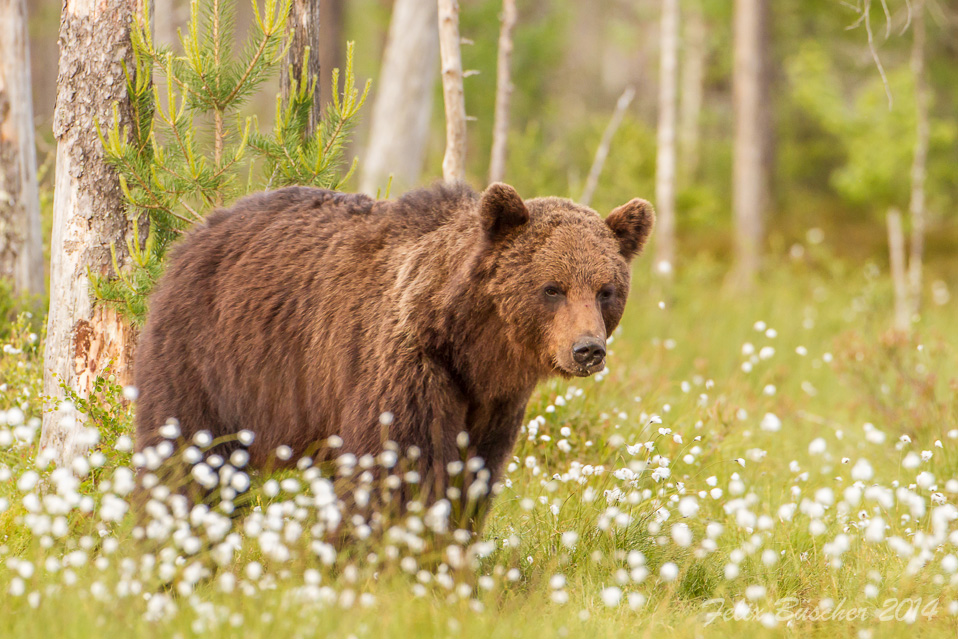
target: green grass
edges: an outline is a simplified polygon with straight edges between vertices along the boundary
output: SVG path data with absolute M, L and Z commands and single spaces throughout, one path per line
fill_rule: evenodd
M 958 629 L 956 583 L 958 430 L 958 335 L 954 329 L 955 301 L 929 299 L 913 336 L 892 334 L 890 285 L 877 268 L 839 262 L 811 243 L 802 257 L 771 265 L 756 291 L 738 296 L 722 290 L 723 267 L 704 261 L 688 264 L 667 294 L 642 270 L 637 270 L 627 316 L 612 342 L 608 373 L 592 379 L 546 383 L 534 395 L 507 480 L 479 539 L 460 544 L 448 536 L 419 533 L 415 525 L 341 549 L 329 566 L 311 549 L 311 527 L 318 515 L 307 503 L 308 490 L 270 497 L 262 480 L 254 481 L 253 495 L 262 510 L 233 521 L 237 551 L 218 566 L 213 541 L 178 517 L 172 522 L 183 531 L 153 544 L 133 539 L 133 522 L 103 523 L 97 517 L 115 465 L 129 462 L 112 444 L 129 426 L 126 410 L 103 411 L 105 464 L 64 496 L 88 494 L 98 506 L 91 514 L 66 504 L 63 537 L 46 531 L 50 502 L 31 515 L 28 494 L 57 492 L 49 469 L 40 469 L 40 487 L 21 491 L 16 486 L 37 454 L 32 444 L 0 448 L 0 459 L 13 475 L 0 488 L 10 507 L 0 516 L 0 636 L 233 637 L 616 637 L 779 636 L 878 637 L 908 635 L 954 636 Z M 1 361 L 3 409 L 19 405 L 27 418 L 38 416 L 38 357 L 22 326 L 11 328 L 13 349 Z M 767 628 L 760 615 L 784 609 L 792 612 Z M 888 526 L 878 536 L 867 526 L 879 516 Z M 666 458 L 670 475 L 655 480 L 653 472 Z M 202 541 L 194 555 L 183 549 L 191 535 Z M 58 567 L 66 555 L 83 565 Z M 751 618 L 734 620 L 735 605 Z

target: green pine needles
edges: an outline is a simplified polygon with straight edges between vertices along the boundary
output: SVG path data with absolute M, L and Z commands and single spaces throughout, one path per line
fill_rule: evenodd
M 285 60 L 289 43 L 287 23 L 291 0 L 266 0 L 263 6 L 252 0 L 254 19 L 241 53 L 233 54 L 234 0 L 192 0 L 188 30 L 179 32 L 183 55 L 153 43 L 148 21 L 141 19 L 132 29 L 134 69 L 127 69 L 127 86 L 133 109 L 132 125 L 121 128 L 115 113 L 112 128 L 99 132 L 108 160 L 118 172 L 134 234 L 127 246 L 133 266 L 121 270 L 113 250 L 116 279 L 91 275 L 94 294 L 100 302 L 113 303 L 134 325 L 145 321 L 146 301 L 161 272 L 163 258 L 172 242 L 215 208 L 249 192 L 296 184 L 337 189 L 352 175 L 356 161 L 344 171 L 344 149 L 369 89 L 369 82 L 360 93 L 353 74 L 353 44 L 348 42 L 342 94 L 338 93 L 339 69 L 333 71 L 333 100 L 315 131 L 309 127 L 309 113 L 317 96 L 317 78 L 304 74 L 277 96 L 274 130 L 261 133 L 256 116 L 243 116 L 242 109 Z

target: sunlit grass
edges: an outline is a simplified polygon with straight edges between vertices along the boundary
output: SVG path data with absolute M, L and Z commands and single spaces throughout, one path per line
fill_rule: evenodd
M 217 509 L 184 509 L 155 490 L 151 517 L 138 523 L 124 510 L 131 494 L 126 411 L 106 411 L 98 450 L 71 472 L 36 466 L 39 358 L 25 324 L 15 330 L 1 362 L 4 427 L 0 427 L 0 636 L 120 636 L 449 637 L 774 635 L 868 637 L 926 634 L 954 635 L 956 628 L 958 572 L 958 414 L 956 400 L 958 339 L 953 326 L 954 302 L 938 290 L 911 338 L 890 334 L 890 290 L 878 267 L 841 264 L 813 242 L 769 269 L 762 287 L 744 296 L 722 291 L 721 270 L 706 263 L 689 264 L 667 295 L 649 276 L 637 271 L 628 314 L 612 342 L 609 371 L 592 379 L 545 383 L 533 397 L 501 492 L 479 538 L 447 530 L 440 511 L 422 510 L 380 529 L 375 517 L 345 520 L 337 527 L 362 538 L 338 549 L 329 539 L 333 525 L 327 469 L 303 468 L 270 479 L 254 475 L 246 493 L 242 458 L 211 466 L 214 477 L 257 506 L 229 517 Z

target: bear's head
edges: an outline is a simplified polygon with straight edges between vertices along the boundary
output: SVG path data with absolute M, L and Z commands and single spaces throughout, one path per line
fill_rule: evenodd
M 499 183 L 489 186 L 478 201 L 479 216 L 490 262 L 486 284 L 511 343 L 519 346 L 526 360 L 533 359 L 540 375 L 557 374 L 567 377 L 592 375 L 605 367 L 606 341 L 621 319 L 630 287 L 630 262 L 643 248 L 653 228 L 655 219 L 653 208 L 646 200 L 635 199 L 617 208 L 604 220 L 593 210 L 563 198 L 536 198 L 524 202 L 512 187 Z

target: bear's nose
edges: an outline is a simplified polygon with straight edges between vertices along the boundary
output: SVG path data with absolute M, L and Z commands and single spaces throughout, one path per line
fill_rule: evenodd
M 587 366 L 593 366 L 601 362 L 605 358 L 606 352 L 605 345 L 602 341 L 592 337 L 579 339 L 573 346 L 573 357 L 576 363 Z

